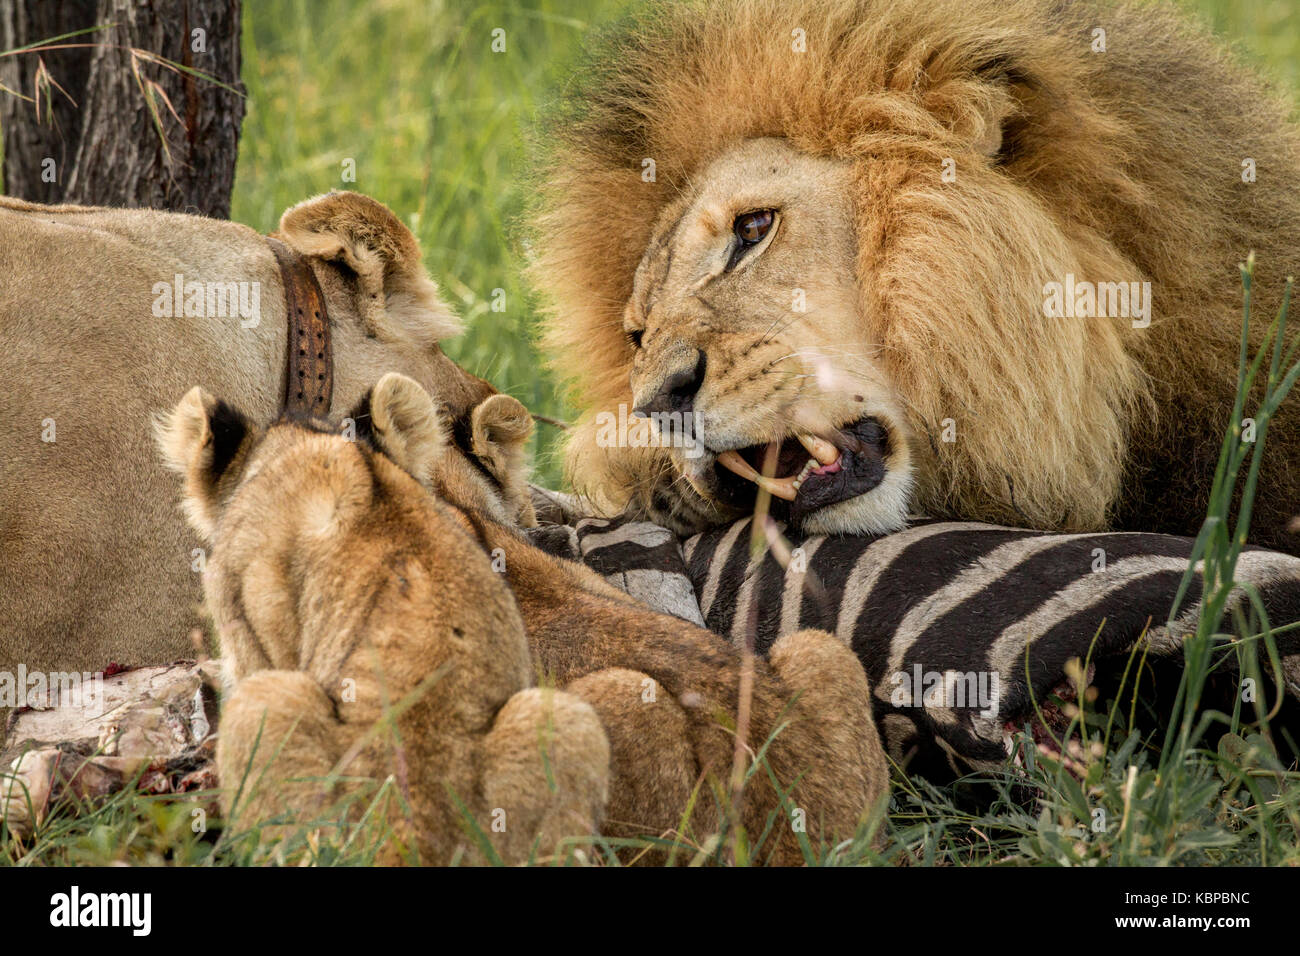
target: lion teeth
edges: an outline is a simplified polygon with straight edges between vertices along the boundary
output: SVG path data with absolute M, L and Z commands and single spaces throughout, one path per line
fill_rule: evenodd
M 798 489 L 793 483 L 793 479 L 773 479 L 761 476 L 757 483 L 759 487 L 767 491 L 772 495 L 791 502 L 796 498 Z
M 736 474 L 751 481 L 756 480 L 759 476 L 755 469 L 734 450 L 728 450 L 717 455 L 717 463 L 722 465 Z
M 824 439 L 810 434 L 801 433 L 796 435 L 797 439 L 816 460 L 819 464 L 824 466 L 832 464 L 839 459 L 840 453 L 837 447 Z
M 754 483 L 773 496 L 789 501 L 795 500 L 798 489 L 792 478 L 776 479 L 761 475 L 736 451 L 732 450 L 717 455 L 717 463 L 743 478 Z
M 810 459 L 805 465 L 796 477 L 792 480 L 792 487 L 797 491 L 799 490 L 806 479 L 818 466 L 818 462 L 814 459 Z

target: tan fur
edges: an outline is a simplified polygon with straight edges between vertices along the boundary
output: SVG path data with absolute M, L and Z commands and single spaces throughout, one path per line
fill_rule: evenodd
M 900 526 L 908 511 L 1067 530 L 1119 527 L 1193 533 L 1201 520 L 1235 382 L 1241 291 L 1236 263 L 1257 252 L 1255 340 L 1278 304 L 1282 277 L 1300 264 L 1300 139 L 1277 98 L 1174 12 L 1150 5 L 986 0 L 725 0 L 648 5 L 596 50 L 548 134 L 554 144 L 534 221 L 535 281 L 549 297 L 548 346 L 585 414 L 568 447 L 572 482 L 609 509 L 632 505 L 684 531 L 732 519 L 735 514 L 701 492 L 701 464 L 659 451 L 600 447 L 594 415 L 646 399 L 699 348 L 710 362 L 695 408 L 714 451 L 842 424 L 870 413 L 890 427 L 892 483 L 820 513 L 809 531 L 878 531 Z M 1259 542 L 1294 549 L 1282 530 L 1300 501 L 1300 430 L 1288 412 L 1273 425 L 1253 527 Z M 1148 329 L 1123 318 L 1046 318 L 1043 287 L 1069 275 L 1095 282 L 1150 281 L 1154 304 Z M 737 211 L 778 209 L 776 234 L 750 266 L 722 276 L 718 256 Z M 1258 183 L 1240 179 L 1246 157 L 1256 160 Z M 1106 30 L 1107 52 L 1092 52 L 1094 27 Z M 791 310 L 796 287 L 807 293 L 808 313 Z M 792 50 L 794 29 L 804 31 L 806 53 Z M 642 333 L 640 353 L 629 344 L 628 331 Z
M 489 397 L 473 409 L 471 416 L 471 452 L 478 457 L 497 480 L 499 494 L 509 510 L 514 523 L 524 526 L 533 526 L 537 523 L 528 486 L 525 448 L 533 429 L 532 418 L 522 403 L 508 395 L 498 394 Z
M 738 652 L 715 634 L 670 615 L 656 613 L 608 584 L 590 568 L 549 555 L 525 541 L 511 524 L 496 518 L 482 483 L 465 482 L 465 471 L 452 455 L 434 486 L 441 499 L 462 509 L 485 548 L 504 562 L 505 574 L 526 625 L 534 664 L 543 680 L 588 701 L 602 720 L 611 748 L 611 782 L 603 832 L 616 836 L 676 834 L 694 794 L 696 808 L 687 830 L 698 846 L 718 825 L 720 811 L 736 814 L 758 859 L 788 866 L 804 860 L 796 827 L 802 824 L 815 853 L 856 831 L 880 805 L 888 789 L 889 768 L 875 727 L 866 675 L 853 652 L 830 633 L 804 630 L 777 640 L 767 660 L 754 660 L 745 768 L 766 743 L 765 767 L 756 768 L 739 807 L 732 805 L 729 793 L 735 735 L 741 709 L 743 663 Z M 771 785 L 768 771 L 792 793 L 784 804 Z M 510 456 L 479 455 L 490 470 Z M 774 818 L 770 835 L 760 848 L 753 843 Z M 510 476 L 493 471 L 493 478 L 509 487 Z
M 360 310 L 368 332 L 386 341 L 399 342 L 413 337 L 426 348 L 461 331 L 460 323 L 438 298 L 438 289 L 422 268 L 422 254 L 414 237 L 387 208 L 356 193 L 339 192 L 316 197 L 286 210 L 279 225 L 283 239 L 303 254 L 343 262 L 358 277 Z
M 481 521 L 478 532 L 487 545 L 503 554 L 508 580 L 525 622 L 535 665 L 546 678 L 589 702 L 600 717 L 610 740 L 613 772 L 606 830 L 613 834 L 676 833 L 690 793 L 698 786 L 700 791 L 688 832 L 701 842 L 717 827 L 719 808 L 731 807 L 728 791 L 742 690 L 740 654 L 710 631 L 649 609 L 608 585 L 590 568 L 549 555 L 521 540 L 513 529 Z M 803 820 L 814 852 L 854 835 L 887 793 L 889 770 L 874 724 L 867 679 L 852 650 L 823 631 L 800 631 L 777 640 L 767 661 L 755 660 L 745 768 L 766 743 L 765 766 L 755 769 L 737 813 L 752 846 L 775 815 L 770 835 L 756 855 L 765 862 L 789 866 L 803 861 L 796 824 Z M 783 787 L 793 787 L 787 804 L 782 802 L 768 778 L 768 770 Z
M 284 385 L 285 318 L 279 269 L 264 238 L 240 224 L 145 210 L 49 207 L 0 198 L 0 402 L 6 423 L 0 441 L 0 670 L 98 670 L 112 661 L 140 665 L 194 654 L 188 632 L 201 623 L 201 545 L 178 506 L 175 484 L 159 468 L 150 428 L 152 415 L 171 406 L 194 385 L 231 398 L 256 421 L 265 423 L 277 414 Z M 334 404 L 340 413 L 352 407 L 385 371 L 401 371 L 436 395 L 454 421 L 495 390 L 451 363 L 433 342 L 456 326 L 421 267 L 414 239 L 386 208 L 365 196 L 341 192 L 310 200 L 285 213 L 283 239 L 308 255 L 338 256 L 311 260 L 331 313 L 335 361 Z M 178 273 L 187 281 L 260 283 L 260 322 L 245 329 L 238 318 L 153 315 L 154 283 L 171 284 Z M 55 429 L 55 442 L 41 441 L 48 420 Z
M 502 490 L 519 482 L 499 469 L 520 467 L 517 449 L 532 427 L 511 399 L 489 398 L 476 410 L 475 462 L 442 437 L 448 433 L 422 388 L 390 374 L 381 379 L 359 416 L 377 424 L 371 438 L 383 454 L 304 424 L 280 423 L 262 437 L 249 428 L 230 460 L 239 474 L 212 475 L 208 435 L 231 428 L 232 409 L 196 390 L 159 427 L 159 443 L 184 479 L 191 507 L 216 539 L 204 583 L 236 687 L 224 708 L 218 762 L 228 804 L 250 765 L 265 785 L 234 805 L 249 825 L 286 813 L 308 822 L 340 795 L 321 780 L 352 756 L 352 775 L 377 780 L 392 772 L 401 789 L 388 817 L 427 860 L 439 861 L 463 845 L 441 787 L 452 785 L 479 819 L 502 806 L 516 825 L 500 855 L 517 860 L 539 833 L 545 848 L 600 823 L 607 835 L 673 835 L 693 797 L 697 802 L 685 840 L 699 844 L 718 828 L 720 808 L 728 806 L 735 729 L 741 709 L 742 666 L 738 653 L 714 634 L 634 602 L 585 567 L 547 555 L 522 539 Z M 767 661 L 755 661 L 745 766 L 771 740 L 736 812 L 759 860 L 787 864 L 801 862 L 800 827 L 817 851 L 856 832 L 887 790 L 888 769 L 873 721 L 868 683 L 855 655 L 832 635 L 809 631 L 782 638 Z M 396 722 L 400 744 L 364 736 L 389 706 L 412 698 L 419 700 Z M 783 806 L 767 775 L 793 790 Z M 522 691 L 536 673 L 551 690 Z M 547 743 L 545 766 L 537 761 L 539 732 Z M 428 475 L 429 497 L 411 476 Z M 349 678 L 356 702 L 341 696 Z M 756 844 L 775 813 L 770 837 Z M 470 731 L 491 726 L 484 739 Z
M 234 689 L 224 701 L 217 757 L 225 810 L 236 830 L 266 825 L 265 838 L 329 817 L 333 802 L 350 798 L 354 820 L 374 798 L 396 832 L 380 859 L 434 863 L 491 858 L 470 834 L 476 825 L 506 863 L 553 853 L 560 839 L 590 833 L 600 820 L 608 786 L 609 747 L 592 708 L 570 694 L 533 688 L 524 628 L 508 588 L 460 517 L 420 488 L 452 453 L 429 395 L 412 379 L 389 373 L 374 388 L 369 403 L 378 448 L 285 421 L 263 435 L 197 388 L 160 425 L 159 441 L 172 467 L 186 475 L 186 496 L 213 546 L 204 582 Z M 207 434 L 243 426 L 237 475 L 215 475 Z M 362 783 L 388 780 L 390 790 L 377 796 Z M 222 480 L 235 486 L 223 497 L 214 493 Z
M 494 481 L 483 482 L 461 455 L 446 456 L 433 486 L 440 499 L 462 510 L 484 547 L 500 560 L 526 626 L 534 665 L 543 683 L 561 687 L 591 704 L 601 719 L 611 747 L 611 782 L 603 832 L 611 836 L 678 835 L 685 808 L 696 800 L 688 831 L 698 844 L 708 837 L 724 812 L 736 814 L 758 859 L 787 866 L 804 861 L 795 823 L 800 821 L 815 852 L 851 835 L 880 807 L 888 789 L 888 764 L 875 727 L 868 682 L 857 656 L 831 633 L 804 630 L 778 640 L 765 660 L 754 660 L 745 767 L 766 743 L 765 766 L 756 769 L 738 808 L 731 804 L 729 786 L 743 683 L 741 654 L 715 634 L 675 617 L 653 611 L 612 586 L 588 567 L 550 555 L 524 540 L 508 516 L 516 509 L 498 504 L 501 493 L 522 483 L 520 458 L 509 449 L 493 450 L 494 441 L 521 443 L 532 430 L 531 419 L 510 413 L 512 399 L 498 395 L 487 399 L 471 416 L 476 423 L 490 416 L 517 423 L 511 428 L 485 429 L 473 450 Z M 768 772 L 792 792 L 784 804 L 772 787 Z M 751 843 L 773 821 L 771 834 L 760 848 Z

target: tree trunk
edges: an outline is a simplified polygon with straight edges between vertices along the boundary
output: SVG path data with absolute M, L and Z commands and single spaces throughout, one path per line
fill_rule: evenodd
M 8 193 L 33 201 L 56 203 L 62 200 L 63 186 L 59 172 L 70 169 L 80 136 L 81 116 L 75 104 L 83 101 L 90 64 L 90 50 L 70 49 L 0 58 L 0 85 L 32 97 L 41 60 L 68 96 L 55 91 L 52 98 L 43 98 L 40 105 L 43 121 L 36 120 L 35 105 L 0 89 L 0 127 L 4 141 L 4 183 Z M 94 25 L 98 0 L 68 0 L 58 3 L 0 1 L 0 51 L 11 50 Z M 93 33 L 67 42 L 93 42 Z
M 0 127 L 4 135 L 5 188 L 9 194 L 34 201 L 159 208 L 228 218 L 244 103 L 240 81 L 240 0 L 80 0 L 52 3 L 41 0 L 0 0 L 0 49 L 12 49 L 90 26 L 112 24 L 108 28 L 59 42 L 90 46 L 71 50 L 11 56 L 0 60 L 0 82 L 31 97 L 41 57 L 53 79 L 77 102 L 75 107 L 55 89 L 51 123 L 44 101 L 38 118 L 32 104 L 0 91 Z M 143 52 L 210 75 L 238 93 L 210 81 L 141 57 Z

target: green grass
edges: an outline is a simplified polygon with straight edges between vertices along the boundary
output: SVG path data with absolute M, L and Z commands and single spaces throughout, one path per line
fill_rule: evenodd
M 248 98 L 231 217 L 264 231 L 274 228 L 283 209 L 310 195 L 336 188 L 358 189 L 386 203 L 413 230 L 424 250 L 426 264 L 451 304 L 466 319 L 468 333 L 445 344 L 449 354 L 473 373 L 489 379 L 537 413 L 562 418 L 568 415 L 534 345 L 536 307 L 522 278 L 524 255 L 517 226 L 526 200 L 527 137 L 548 89 L 555 89 L 591 23 L 615 17 L 623 4 L 609 0 L 541 0 L 517 4 L 455 0 L 362 2 L 350 0 L 263 0 L 245 4 L 244 80 Z M 556 484 L 560 472 L 550 452 L 556 430 L 539 425 L 537 464 L 542 481 Z M 492 52 L 493 30 L 505 30 L 505 52 Z M 342 179 L 344 160 L 355 161 L 355 183 Z M 491 311 L 495 289 L 504 291 L 504 311 Z
M 1178 5 L 1191 13 L 1208 26 L 1218 35 L 1228 40 L 1245 61 L 1254 65 L 1273 81 L 1278 90 L 1288 95 L 1296 105 L 1293 116 L 1300 119 L 1300 6 L 1292 0 L 1178 0 Z

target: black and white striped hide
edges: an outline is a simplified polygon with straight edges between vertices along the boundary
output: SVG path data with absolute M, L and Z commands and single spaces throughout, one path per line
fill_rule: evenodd
M 1189 538 L 1143 533 L 1051 534 L 966 522 L 919 521 L 905 530 L 880 537 L 792 537 L 785 562 L 763 547 L 754 560 L 750 519 L 680 542 L 659 526 L 626 520 L 583 518 L 570 525 L 537 528 L 533 540 L 552 551 L 583 561 L 616 585 L 660 610 L 703 623 L 738 646 L 749 639 L 761 655 L 783 634 L 810 627 L 830 631 L 853 647 L 872 684 L 878 728 L 892 757 L 910 771 L 940 781 L 971 769 L 1005 765 L 1011 730 L 1024 725 L 1064 679 L 1070 659 L 1091 660 L 1100 671 L 1122 669 L 1134 647 L 1151 661 L 1182 662 L 1182 637 L 1195 629 L 1201 598 L 1200 578 L 1194 580 L 1172 627 L 1165 625 L 1194 544 Z M 1273 629 L 1300 621 L 1300 558 L 1253 548 L 1242 553 L 1235 579 L 1258 589 Z M 1300 630 L 1275 634 L 1289 694 L 1300 697 Z

